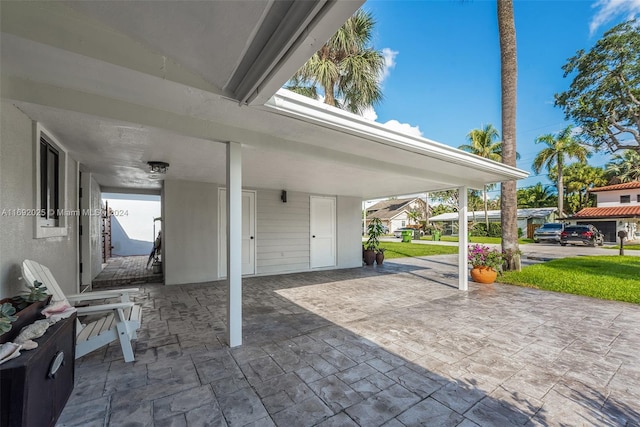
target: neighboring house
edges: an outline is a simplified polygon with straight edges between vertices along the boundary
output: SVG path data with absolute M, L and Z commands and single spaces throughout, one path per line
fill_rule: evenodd
M 543 223 L 555 221 L 557 208 L 547 207 L 549 208 L 530 208 L 518 209 L 517 214 L 518 218 L 517 222 L 519 228 L 527 238 L 533 238 L 533 231 Z M 429 220 L 432 224 L 437 225 L 442 229 L 444 234 L 457 234 L 458 230 L 458 212 L 454 213 L 447 213 L 438 215 L 430 218 Z M 468 221 L 484 222 L 485 215 L 484 211 L 467 212 Z M 489 222 L 501 223 L 501 210 L 487 210 Z
M 618 241 L 618 231 L 626 231 L 629 239 L 640 239 L 640 181 L 624 183 L 594 188 L 588 191 L 597 195 L 597 207 L 584 208 L 569 218 L 570 222 L 576 224 L 592 224 L 605 235 L 605 241 L 612 242 Z
M 231 347 L 242 342 L 242 276 L 362 267 L 361 202 L 403 192 L 421 192 L 455 188 L 467 195 L 467 188 L 527 177 L 526 172 L 423 138 L 409 135 L 280 88 L 363 3 L 315 1 L 291 2 L 255 1 L 239 2 L 2 2 L 1 25 L 2 74 L 0 144 L 0 205 L 3 210 L 0 231 L 0 298 L 15 295 L 21 288 L 19 266 L 26 257 L 48 266 L 65 292 L 75 293 L 100 269 L 100 194 L 104 191 L 161 195 L 164 285 L 209 282 L 226 277 L 229 298 L 226 322 Z M 460 242 L 459 287 L 467 290 L 466 243 Z M 165 175 L 150 174 L 149 161 L 162 161 L 171 164 Z
M 366 220 L 367 226 L 373 218 L 379 218 L 383 225 L 387 226 L 390 234 L 398 229 L 416 223 L 409 218 L 409 213 L 413 211 L 420 212 L 424 220 L 426 205 L 425 201 L 419 198 L 407 198 L 403 199 L 391 199 L 381 201 L 367 208 L 367 216 Z

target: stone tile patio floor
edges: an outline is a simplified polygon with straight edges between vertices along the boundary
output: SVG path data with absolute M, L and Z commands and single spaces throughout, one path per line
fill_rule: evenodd
M 117 286 L 136 287 L 140 284 L 156 282 L 162 282 L 164 275 L 154 273 L 152 269 L 147 269 L 147 264 L 149 257 L 147 254 L 140 256 L 135 256 L 113 257 L 108 259 L 103 269 L 92 281 L 92 289 L 95 290 L 105 289 Z
M 502 285 L 484 287 L 471 283 L 469 293 L 456 290 L 455 255 L 388 261 L 381 267 L 249 278 L 244 281 L 244 345 L 233 350 L 224 346 L 225 291 L 223 282 L 181 286 L 143 285 L 137 301 L 144 306 L 143 323 L 135 346 L 136 362 L 124 364 L 118 347 L 113 345 L 77 360 L 75 390 L 57 424 L 72 426 L 275 426 L 516 426 L 640 426 L 640 306 Z

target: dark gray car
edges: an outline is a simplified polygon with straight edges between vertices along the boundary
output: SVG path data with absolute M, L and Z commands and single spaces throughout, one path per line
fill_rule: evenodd
M 592 225 L 575 225 L 573 226 L 566 226 L 564 230 L 561 234 L 561 240 L 560 244 L 563 246 L 570 244 L 574 245 L 577 243 L 581 243 L 585 245 L 594 246 L 598 245 L 601 246 L 604 244 L 604 235 L 596 228 Z
M 564 223 L 545 223 L 534 231 L 533 238 L 534 242 L 537 243 L 544 241 L 558 243 L 560 243 L 561 238 L 561 234 L 564 228 Z

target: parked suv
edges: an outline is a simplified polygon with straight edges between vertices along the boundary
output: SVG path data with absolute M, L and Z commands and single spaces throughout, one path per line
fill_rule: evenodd
M 577 243 L 582 243 L 585 245 L 593 246 L 597 245 L 602 246 L 604 243 L 604 235 L 596 228 L 592 225 L 577 225 L 573 226 L 566 226 L 561 234 L 561 239 L 560 244 L 565 247 L 568 243 L 574 245 Z
M 536 244 L 542 241 L 548 241 L 556 243 L 560 243 L 561 239 L 561 234 L 564 228 L 564 223 L 545 223 L 540 227 L 536 229 L 533 234 L 533 239 Z

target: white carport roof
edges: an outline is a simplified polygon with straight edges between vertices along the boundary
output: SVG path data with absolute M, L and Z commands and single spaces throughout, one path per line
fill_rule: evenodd
M 64 3 L 42 2 L 2 2 L 2 69 L 1 94 L 56 136 L 105 190 L 158 191 L 160 183 L 149 178 L 146 162 L 154 159 L 171 163 L 167 178 L 222 183 L 225 178 L 225 142 L 234 141 L 243 144 L 243 187 L 276 188 L 314 193 L 356 196 L 369 199 L 396 194 L 429 191 L 465 186 L 478 188 L 487 183 L 524 178 L 527 172 L 480 158 L 426 139 L 405 135 L 365 119 L 278 88 L 360 6 L 361 2 L 280 2 L 276 1 L 204 2 L 108 2 L 81 1 Z

